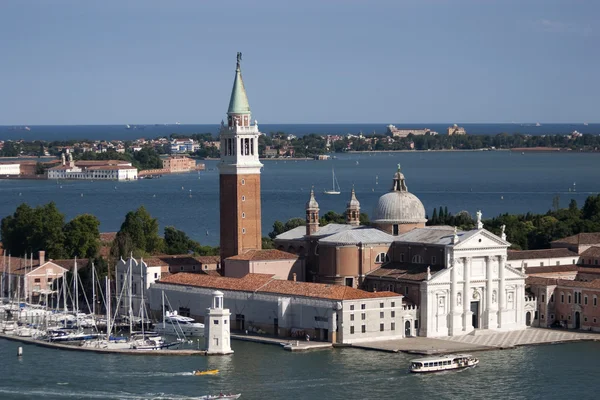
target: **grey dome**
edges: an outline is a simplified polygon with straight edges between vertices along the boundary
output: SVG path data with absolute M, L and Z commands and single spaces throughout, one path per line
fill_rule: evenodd
M 401 172 L 400 167 L 398 163 L 398 171 L 394 174 L 392 191 L 380 197 L 377 205 L 374 210 L 373 217 L 373 222 L 381 224 L 397 224 L 424 223 L 426 222 L 424 206 L 419 199 L 408 191 L 404 176 Z
M 414 195 L 406 191 L 392 191 L 380 197 L 377 205 L 374 210 L 374 223 L 398 224 L 413 223 L 424 223 L 427 221 L 425 217 L 425 208 L 419 199 Z

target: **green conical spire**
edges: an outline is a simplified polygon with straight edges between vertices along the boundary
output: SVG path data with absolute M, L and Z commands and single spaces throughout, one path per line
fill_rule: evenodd
M 237 54 L 237 60 L 236 73 L 233 86 L 228 110 L 228 114 L 250 114 L 250 109 L 248 100 L 242 78 L 240 64 L 243 55 L 239 52 Z

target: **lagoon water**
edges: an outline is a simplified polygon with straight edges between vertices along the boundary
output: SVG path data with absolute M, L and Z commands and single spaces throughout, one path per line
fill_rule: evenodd
M 313 185 L 322 214 L 330 210 L 343 213 L 353 184 L 363 211 L 371 215 L 379 197 L 390 189 L 392 177 L 399 162 L 406 177 L 409 190 L 419 197 L 430 215 L 434 207 L 445 206 L 453 213 L 465 210 L 473 214 L 480 208 L 486 218 L 505 213 L 547 212 L 552 206 L 554 197 L 559 196 L 561 206 L 566 207 L 572 198 L 581 206 L 588 195 L 600 193 L 600 153 L 518 153 L 506 151 L 476 151 L 472 152 L 416 152 L 341 154 L 334 160 L 323 161 L 265 160 L 262 175 L 262 221 L 263 235 L 267 235 L 276 219 L 283 221 L 293 217 L 304 217 L 304 205 L 308 198 L 310 189 Z M 107 232 L 118 230 L 127 212 L 143 205 L 159 220 L 161 227 L 172 225 L 204 244 L 217 245 L 219 240 L 218 187 L 217 161 L 206 161 L 207 171 L 166 176 L 158 179 L 129 182 L 99 181 L 54 181 L 0 180 L 0 218 L 10 214 L 24 201 L 32 206 L 54 201 L 68 219 L 82 213 L 92 213 L 101 220 L 101 230 Z M 342 190 L 341 196 L 322 195 L 323 190 L 332 186 L 333 167 Z
M 600 374 L 597 356 L 600 352 L 600 342 L 537 346 L 476 353 L 482 362 L 476 368 L 435 374 L 417 375 L 408 373 L 409 360 L 418 357 L 400 353 L 384 353 L 353 349 L 318 350 L 306 353 L 290 353 L 277 346 L 233 341 L 234 352 L 232 356 L 199 357 L 136 356 L 93 354 L 42 348 L 0 339 L 0 397 L 4 400 L 41 398 L 46 399 L 192 399 L 207 394 L 216 394 L 220 391 L 242 393 L 242 400 L 265 399 L 275 400 L 304 399 L 350 400 L 355 399 L 516 399 L 596 399 L 600 388 Z M 199 369 L 220 369 L 217 376 L 192 376 L 191 371 Z M 18 345 L 24 347 L 24 356 L 18 359 L 16 355 Z

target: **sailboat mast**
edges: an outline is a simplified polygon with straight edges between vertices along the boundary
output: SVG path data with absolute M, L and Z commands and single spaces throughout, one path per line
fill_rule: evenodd
M 5 289 L 6 269 L 6 255 L 3 251 L 3 270 L 1 286 L 1 291 L 0 298 L 4 298 L 5 294 Z
M 129 307 L 129 321 L 130 335 L 133 330 L 133 324 L 132 320 L 133 316 L 132 293 L 132 254 L 130 257 L 130 261 L 128 271 L 128 277 Z
M 109 342 L 112 329 L 111 328 L 111 297 L 110 284 L 110 280 L 107 275 L 105 278 L 106 296 L 106 302 L 107 324 L 107 342 L 108 340 Z
M 163 328 L 163 332 L 165 328 L 165 319 L 166 319 L 164 298 L 164 289 L 162 292 L 162 316 L 163 322 L 162 320 Z
M 66 273 L 66 269 L 63 273 L 62 281 L 63 301 L 63 305 L 65 315 L 68 311 L 67 302 L 67 288 Z
M 9 270 L 8 279 L 8 293 L 9 303 L 11 302 L 12 296 L 12 276 L 11 261 L 11 257 L 9 252 L 8 261 L 8 272 Z
M 78 293 L 78 277 L 77 264 L 77 260 L 75 256 L 74 271 L 74 275 L 73 279 L 74 285 L 74 292 L 75 300 L 74 307 L 75 307 L 74 311 L 76 318 L 77 326 L 79 326 L 79 307 L 78 302 L 79 298 Z
M 141 294 L 140 307 L 141 327 L 142 333 L 142 337 L 144 337 L 144 314 L 145 310 L 144 301 L 144 282 L 143 263 L 143 259 L 141 259 L 140 264 L 140 290 Z
M 94 320 L 96 315 L 95 310 L 95 301 L 96 303 L 95 296 L 95 270 L 94 263 L 92 263 L 92 313 Z

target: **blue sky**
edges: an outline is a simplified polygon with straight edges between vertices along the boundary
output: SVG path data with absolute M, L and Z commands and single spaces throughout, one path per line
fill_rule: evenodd
M 600 108 L 600 1 L 594 0 L 359 0 L 165 1 L 0 0 L 0 124 L 31 124 L 219 123 L 226 111 L 234 74 L 236 51 L 243 52 L 243 74 L 253 114 L 261 123 L 446 122 L 597 122 Z

